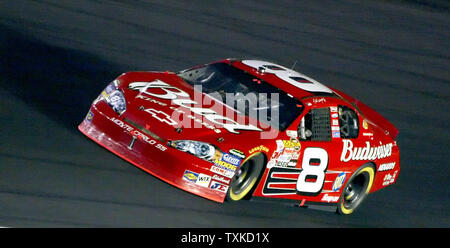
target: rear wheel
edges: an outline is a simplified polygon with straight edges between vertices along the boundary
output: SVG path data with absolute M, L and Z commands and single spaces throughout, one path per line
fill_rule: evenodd
M 349 180 L 342 191 L 339 203 L 338 202 L 337 213 L 345 215 L 350 214 L 354 212 L 357 207 L 359 207 L 362 202 L 369 192 L 372 186 L 374 178 L 375 172 L 374 167 L 369 164 L 367 164 L 358 169 Z
M 264 166 L 264 154 L 258 153 L 247 158 L 239 168 L 234 177 L 232 178 L 228 192 L 226 197 L 228 201 L 238 201 L 242 199 L 249 194 L 256 185 L 259 177 Z

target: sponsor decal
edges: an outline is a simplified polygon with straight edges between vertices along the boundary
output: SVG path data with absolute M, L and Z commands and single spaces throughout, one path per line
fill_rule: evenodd
M 346 174 L 347 173 L 343 172 L 339 174 L 336 178 L 334 182 L 332 187 L 332 191 L 337 192 L 335 191 L 339 191 L 339 190 L 343 185 L 345 181 L 346 175 Z
M 245 157 L 245 154 L 241 151 L 236 149 L 230 149 L 229 152 L 231 154 L 242 159 L 246 158 Z
M 257 152 L 263 151 L 265 152 L 269 152 L 269 149 L 265 146 L 263 145 L 259 145 L 261 146 L 255 147 L 249 150 L 250 155 L 251 154 Z
M 89 111 L 86 117 L 86 120 L 90 122 L 91 122 L 94 116 L 93 112 Z
M 298 150 L 301 148 L 301 145 L 298 140 L 292 139 L 294 140 L 282 140 L 283 144 L 284 147 L 287 148 L 294 148 Z
M 331 196 L 327 194 L 326 194 L 322 197 L 321 201 L 330 203 L 331 202 L 337 202 L 339 200 L 339 196 Z
M 241 159 L 232 155 L 227 153 L 223 153 L 222 157 L 222 161 L 224 161 L 233 165 L 239 166 L 241 161 Z
M 378 169 L 378 171 L 383 171 L 392 170 L 395 166 L 396 162 L 393 162 L 389 163 L 381 164 Z
M 330 108 L 331 120 L 331 124 L 332 138 L 340 138 L 340 128 L 339 124 L 338 113 L 337 114 L 338 108 L 335 106 L 331 106 Z
M 326 101 L 326 99 L 322 97 L 323 98 L 318 98 L 312 99 L 313 103 L 316 104 L 321 103 L 325 103 Z
M 239 166 L 241 162 L 241 159 L 237 157 L 227 153 L 223 153 L 221 157 L 215 159 L 214 161 L 214 165 L 218 167 L 229 171 L 233 173 Z M 223 175 L 224 174 L 218 173 L 219 174 Z
M 171 103 L 180 107 L 188 109 L 191 112 L 199 115 L 203 117 L 214 124 L 221 126 L 225 129 L 232 133 L 239 134 L 238 130 L 263 131 L 259 128 L 250 124 L 248 125 L 241 124 L 237 122 L 232 119 L 226 117 L 219 114 L 213 110 L 208 108 L 195 107 L 193 106 L 201 104 L 189 98 L 189 94 L 182 90 L 168 84 L 158 79 L 150 82 L 133 82 L 129 84 L 128 88 L 131 90 L 139 91 L 142 95 L 154 97 L 161 99 L 171 100 Z M 159 89 L 156 91 L 151 89 Z
M 385 158 L 391 156 L 393 144 L 391 143 L 386 144 L 382 144 L 378 146 L 371 146 L 370 142 L 366 141 L 366 147 L 353 147 L 353 141 L 346 139 L 342 139 L 343 147 L 341 155 L 340 161 L 347 162 L 353 160 L 372 160 Z
M 362 125 L 364 129 L 368 129 L 368 124 L 366 120 L 363 120 Z
M 210 171 L 217 174 L 222 175 L 226 177 L 231 178 L 234 176 L 234 171 L 232 171 L 216 166 L 212 165 L 214 166 L 211 166 Z
M 214 164 L 221 168 L 234 172 L 237 168 L 237 166 L 231 164 L 221 160 L 217 159 L 214 162 Z
M 113 84 L 109 84 L 105 89 L 105 93 L 109 95 L 111 93 L 116 90 L 115 85 Z
M 392 176 L 390 173 L 386 174 L 383 180 L 382 186 L 387 186 L 394 183 L 396 179 L 396 174 L 397 176 L 398 171 L 395 171 Z
M 214 181 L 211 181 L 210 189 L 211 187 L 211 189 L 225 193 L 227 192 L 228 188 L 228 186 L 213 180 Z
M 300 155 L 300 150 L 301 146 L 298 140 L 278 140 L 276 141 L 277 145 L 277 148 L 272 155 L 271 160 L 267 163 L 269 168 L 274 166 L 281 167 L 295 167 L 297 163 L 298 159 Z
M 226 179 L 222 176 L 217 175 L 213 175 L 212 178 L 213 179 L 217 181 L 219 181 L 223 183 L 228 184 L 230 183 L 230 180 L 228 179 Z
M 204 187 L 208 187 L 211 180 L 211 176 L 200 173 L 197 178 L 196 182 L 195 182 L 196 184 L 201 186 Z
M 195 183 L 196 182 L 199 175 L 200 174 L 187 170 L 185 170 L 183 177 L 184 180 Z
M 286 135 L 291 138 L 296 139 L 298 138 L 298 132 L 295 130 L 286 130 Z
M 340 131 L 333 131 L 332 133 L 332 137 L 335 138 L 340 138 Z
M 330 106 L 330 112 L 338 112 L 338 110 L 337 106 Z
M 183 180 L 196 184 L 203 187 L 208 187 L 210 183 L 211 179 L 211 176 L 205 174 L 193 172 L 189 170 L 185 170 L 184 174 L 183 175 Z

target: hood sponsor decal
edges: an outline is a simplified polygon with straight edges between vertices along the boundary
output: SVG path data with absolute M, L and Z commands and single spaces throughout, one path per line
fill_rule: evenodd
M 382 144 L 378 146 L 371 146 L 370 142 L 366 141 L 366 147 L 353 147 L 353 143 L 351 140 L 343 139 L 343 147 L 341 155 L 340 161 L 345 162 L 352 160 L 372 160 L 385 158 L 391 156 L 393 144 L 391 143 L 386 144 Z
M 128 88 L 131 90 L 140 91 L 140 93 L 146 95 L 156 97 L 161 99 L 165 99 L 172 100 L 181 97 L 189 97 L 189 94 L 181 90 L 162 81 L 158 79 L 155 80 L 150 82 L 133 82 L 129 84 Z M 165 92 L 163 93 L 155 93 L 150 91 L 149 89 L 160 89 Z M 162 92 L 160 91 L 155 91 L 158 92 Z
M 193 113 L 198 114 L 214 124 L 222 127 L 231 133 L 240 134 L 237 130 L 262 131 L 262 129 L 250 124 L 247 125 L 238 123 L 234 120 L 219 114 L 210 108 L 193 107 L 202 103 L 191 99 L 188 93 L 176 87 L 170 85 L 158 79 L 150 82 L 133 82 L 129 84 L 128 89 L 141 92 L 139 94 L 139 98 L 148 97 L 155 97 L 161 99 L 171 100 L 171 103 L 182 108 L 176 108 L 177 110 L 186 109 Z M 174 111 L 174 114 L 178 116 L 179 111 Z M 171 116 L 175 122 L 178 118 Z M 172 106 L 171 109 L 175 110 Z M 200 122 L 204 123 L 201 119 Z

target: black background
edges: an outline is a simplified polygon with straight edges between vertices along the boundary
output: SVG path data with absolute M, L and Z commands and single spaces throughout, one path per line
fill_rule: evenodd
M 450 44 L 448 4 L 444 1 L 424 5 L 401 1 L 368 1 L 354 0 L 332 1 L 85 1 L 11 1 L 0 1 L 0 226 L 19 227 L 219 227 L 224 228 L 363 227 L 449 227 L 449 98 Z M 339 216 L 330 212 L 302 209 L 272 203 L 246 202 L 220 204 L 192 195 L 160 181 L 127 163 L 83 136 L 76 128 L 86 114 L 91 102 L 108 83 L 123 72 L 133 70 L 174 71 L 229 57 L 266 59 L 289 67 L 296 61 L 296 70 L 335 88 L 340 89 L 364 102 L 392 121 L 400 131 L 401 172 L 396 184 L 369 196 L 358 211 L 350 216 Z

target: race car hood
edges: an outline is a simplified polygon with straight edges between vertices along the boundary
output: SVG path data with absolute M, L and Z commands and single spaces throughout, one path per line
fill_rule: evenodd
M 212 144 L 227 143 L 234 140 L 250 139 L 254 140 L 260 138 L 260 133 L 264 130 L 259 122 L 246 116 L 240 115 L 236 111 L 219 101 L 195 88 L 184 81 L 174 73 L 166 72 L 131 72 L 121 75 L 118 79 L 120 83 L 119 87 L 124 93 L 127 106 L 126 111 L 120 116 L 126 121 L 160 141 L 183 140 L 195 140 L 207 142 Z

